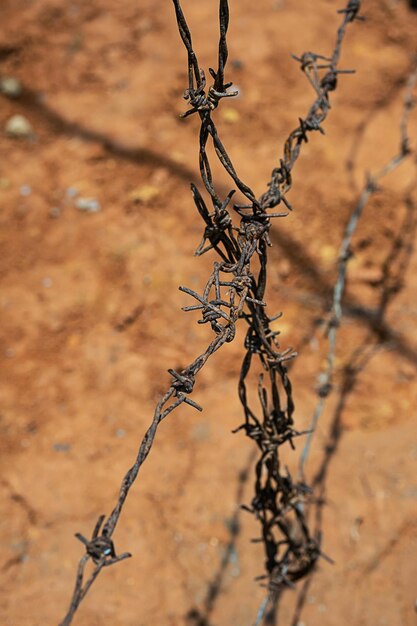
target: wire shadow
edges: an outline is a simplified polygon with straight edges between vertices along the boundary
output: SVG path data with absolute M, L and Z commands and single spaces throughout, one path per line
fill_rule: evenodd
M 381 291 L 384 295 L 377 307 L 373 309 L 365 306 L 356 298 L 350 295 L 345 295 L 344 306 L 344 316 L 359 320 L 365 323 L 374 334 L 390 344 L 392 348 L 413 365 L 417 367 L 417 352 L 401 334 L 391 328 L 385 319 L 385 312 L 388 301 L 385 305 L 382 300 L 387 299 L 388 279 L 385 275 L 393 260 L 389 255 L 382 268 L 383 276 L 380 283 L 374 287 L 381 287 Z M 271 229 L 271 239 L 273 243 L 284 251 L 287 257 L 297 268 L 308 282 L 316 297 L 320 298 L 325 307 L 330 302 L 333 285 L 324 278 L 312 256 L 288 233 L 281 233 L 276 229 Z M 411 196 L 406 197 L 406 204 L 409 205 L 404 225 L 400 233 L 395 237 L 390 255 L 395 254 L 398 246 L 401 250 L 401 243 L 398 238 L 406 237 L 408 247 L 412 246 L 416 230 L 415 219 L 412 218 L 413 212 Z M 318 325 L 321 320 L 315 320 L 313 325 Z M 393 288 L 391 284 L 389 291 Z
M 380 112 L 389 106 L 397 97 L 399 92 L 405 87 L 407 80 L 407 73 L 395 79 L 390 86 L 388 91 L 385 92 L 383 96 L 377 99 L 374 105 L 363 117 L 352 134 L 352 140 L 350 149 L 346 161 L 346 168 L 352 178 L 357 157 L 367 129 L 370 123 L 376 116 Z M 351 177 L 351 183 L 353 186 L 353 180 Z
M 164 167 L 173 175 L 179 179 L 189 181 L 197 178 L 197 173 L 191 168 L 177 162 L 167 156 L 145 147 L 129 147 L 105 134 L 88 128 L 78 123 L 66 119 L 56 111 L 39 98 L 39 94 L 25 87 L 18 101 L 27 110 L 41 118 L 57 134 L 79 137 L 84 140 L 99 143 L 108 152 L 116 157 L 141 165 L 148 165 L 152 167 Z M 333 287 L 324 279 L 314 260 L 302 246 L 293 238 L 288 233 L 282 234 L 276 229 L 271 229 L 271 239 L 275 244 L 284 250 L 290 260 L 314 288 L 315 295 L 321 297 L 325 302 L 330 296 Z M 346 315 L 363 320 L 373 329 L 377 328 L 377 332 L 384 335 L 404 357 L 413 364 L 417 366 L 417 354 L 398 333 L 392 331 L 386 323 L 382 324 L 375 312 L 359 304 L 355 299 L 348 297 L 346 301 Z M 385 106 L 387 98 L 383 100 Z M 392 90 L 394 96 L 394 86 Z
M 309 513 L 314 515 L 316 532 L 321 534 L 323 525 L 323 511 L 326 504 L 326 493 L 327 479 L 331 463 L 339 447 L 344 432 L 342 418 L 346 405 L 358 382 L 360 375 L 365 369 L 373 357 L 382 349 L 387 348 L 387 338 L 385 332 L 373 332 L 371 329 L 362 342 L 351 354 L 342 370 L 342 379 L 337 403 L 334 411 L 329 430 L 327 443 L 324 449 L 321 461 L 315 473 L 311 484 L 313 491 L 316 495 L 310 506 Z M 377 311 L 376 319 L 380 326 L 381 331 L 385 329 L 384 319 L 388 308 L 392 301 L 404 287 L 406 272 L 409 265 L 414 248 L 414 243 L 417 227 L 417 214 L 416 207 L 412 200 L 411 193 L 405 197 L 405 216 L 385 258 L 382 264 L 382 277 L 379 285 L 380 291 L 379 305 Z M 314 570 L 298 593 L 296 605 L 290 626 L 296 626 L 300 621 L 307 598 L 307 594 L 316 570 Z
M 228 566 L 233 556 L 236 552 L 236 543 L 241 530 L 240 519 L 242 511 L 240 505 L 243 499 L 245 486 L 248 480 L 253 463 L 256 457 L 256 450 L 252 450 L 248 457 L 244 467 L 239 473 L 238 478 L 238 482 L 235 499 L 236 505 L 235 511 L 229 522 L 228 526 L 230 534 L 228 542 L 218 568 L 208 586 L 205 598 L 201 608 L 193 607 L 186 614 L 186 622 L 187 626 L 211 626 L 210 618 L 215 608 L 218 599 L 223 587 Z
M 155 167 L 164 167 L 177 178 L 188 181 L 196 177 L 195 171 L 165 155 L 144 147 L 129 147 L 103 133 L 88 128 L 79 123 L 68 120 L 43 101 L 36 92 L 25 87 L 17 101 L 26 110 L 39 118 L 50 127 L 52 131 L 58 134 L 78 137 L 86 141 L 97 142 L 107 151 L 117 157 L 137 164 Z

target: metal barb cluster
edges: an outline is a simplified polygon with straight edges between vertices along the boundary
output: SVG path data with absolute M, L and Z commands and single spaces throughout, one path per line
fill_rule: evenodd
M 308 114 L 287 139 L 280 165 L 273 170 L 267 191 L 257 199 L 254 193 L 239 177 L 221 140 L 211 115 L 222 99 L 237 94 L 228 90 L 233 83 L 225 82 L 224 76 L 228 55 L 226 39 L 229 21 L 228 0 L 220 0 L 219 20 L 220 26 L 217 70 L 209 69 L 214 83 L 206 91 L 206 79 L 193 48 L 191 34 L 178 0 L 173 0 L 180 35 L 186 48 L 188 59 L 188 87 L 183 96 L 191 107 L 183 116 L 198 114 L 201 123 L 199 135 L 199 162 L 202 181 L 212 206 L 210 211 L 198 188 L 192 183 L 191 189 L 195 205 L 205 224 L 203 238 L 195 253 L 199 256 L 213 249 L 219 257 L 201 295 L 185 286 L 179 288 L 195 301 L 183 310 L 201 312 L 200 324 L 210 324 L 214 337 L 204 352 L 180 372 L 170 369 L 171 384 L 156 406 L 153 419 L 140 445 L 135 462 L 123 478 L 116 505 L 106 521 L 101 516 L 90 541 L 77 533 L 77 538 L 85 545 L 86 553 L 79 561 L 75 587 L 69 610 L 60 626 L 69 626 L 77 609 L 102 568 L 129 557 L 128 552 L 116 557 L 112 538 L 129 491 L 150 451 L 159 425 L 170 413 L 183 404 L 202 410 L 190 397 L 197 375 L 211 356 L 225 344 L 234 340 L 238 320 L 243 319 L 247 325 L 244 356 L 239 379 L 239 395 L 244 411 L 244 423 L 236 430 L 241 430 L 257 444 L 260 454 L 255 470 L 255 494 L 248 509 L 261 524 L 261 539 L 265 548 L 267 585 L 270 592 L 274 593 L 304 576 L 313 569 L 320 554 L 320 536 L 311 537 L 303 512 L 303 503 L 310 491 L 303 481 L 294 481 L 287 470 L 281 470 L 279 448 L 302 434 L 294 428 L 294 402 L 286 363 L 296 355 L 291 349 L 281 352 L 276 338 L 279 333 L 270 326 L 280 315 L 271 318 L 266 312 L 265 294 L 267 273 L 267 251 L 271 243 L 269 237 L 271 219 L 286 216 L 291 206 L 286 196 L 292 185 L 292 170 L 309 133 L 315 131 L 324 132 L 321 125 L 330 110 L 329 93 L 337 87 L 338 61 L 347 24 L 358 18 L 359 2 L 351 0 L 343 11 L 343 21 L 338 31 L 336 46 L 330 59 L 310 52 L 297 59 L 313 85 L 317 97 Z M 244 204 L 230 204 L 236 189 L 232 189 L 223 199 L 219 196 L 214 186 L 207 150 L 209 140 L 213 146 L 216 156 L 245 200 Z M 249 404 L 247 384 L 257 365 L 263 372 L 257 378 L 261 418 Z M 85 582 L 85 567 L 91 559 L 96 568 Z M 283 212 L 270 212 L 282 202 L 287 209 Z M 328 71 L 321 77 L 323 68 Z
M 200 192 L 192 184 L 192 193 L 197 208 L 206 225 L 203 238 L 195 254 L 200 255 L 213 249 L 222 260 L 216 263 L 202 296 L 190 290 L 181 289 L 198 301 L 197 305 L 185 307 L 186 311 L 201 310 L 202 318 L 199 323 L 210 322 L 215 333 L 220 337 L 229 328 L 232 338 L 238 318 L 243 318 L 248 326 L 245 341 L 246 353 L 242 364 L 239 382 L 239 395 L 244 411 L 245 422 L 235 431 L 242 430 L 258 445 L 260 456 L 255 469 L 255 493 L 250 506 L 244 508 L 256 516 L 261 525 L 261 541 L 265 547 L 266 573 L 258 579 L 266 580 L 270 592 L 274 593 L 308 574 L 321 554 L 319 536 L 311 536 L 303 513 L 305 501 L 311 491 L 303 481 L 294 481 L 287 470 L 282 471 L 278 448 L 288 442 L 292 447 L 294 439 L 302 434 L 293 427 L 294 400 L 285 362 L 296 356 L 291 349 L 281 352 L 276 337 L 279 333 L 271 328 L 272 319 L 266 314 L 264 300 L 267 272 L 267 250 L 270 245 L 269 232 L 272 218 L 288 216 L 288 212 L 269 212 L 282 202 L 287 210 L 292 208 L 286 196 L 292 185 L 292 170 L 299 155 L 302 144 L 308 142 L 308 133 L 315 131 L 323 133 L 322 124 L 330 109 L 329 92 L 336 90 L 338 74 L 352 71 L 338 69 L 341 47 L 347 25 L 357 19 L 360 3 L 350 1 L 342 11 L 343 17 L 332 56 L 328 57 L 309 52 L 295 58 L 313 86 L 317 96 L 305 119 L 300 118 L 299 125 L 288 137 L 279 167 L 273 170 L 267 191 L 258 199 L 250 188 L 241 181 L 220 139 L 211 115 L 215 107 L 210 105 L 210 88 L 206 95 L 204 76 L 193 47 L 190 31 L 178 0 L 173 0 L 180 33 L 188 54 L 189 86 L 185 93 L 192 107 L 186 114 L 198 113 L 201 122 L 199 159 L 201 178 L 212 205 L 211 213 Z M 231 204 L 234 189 L 223 199 L 218 196 L 213 183 L 207 152 L 209 138 L 220 162 L 246 200 L 246 205 Z M 223 83 L 227 54 L 226 38 L 229 16 L 227 0 L 220 0 L 220 39 L 217 72 L 209 71 L 216 82 L 213 88 L 223 97 L 232 83 Z M 258 397 L 261 408 L 260 418 L 249 404 L 247 384 L 257 367 L 263 372 L 258 376 Z M 260 269 L 254 275 L 252 258 L 257 257 Z M 236 212 L 241 221 L 235 225 L 230 208 Z

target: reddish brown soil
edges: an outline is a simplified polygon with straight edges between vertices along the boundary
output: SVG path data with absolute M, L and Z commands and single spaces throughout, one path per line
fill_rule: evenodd
M 111 511 L 123 474 L 133 460 L 159 394 L 168 385 L 167 367 L 181 368 L 203 349 L 209 333 L 179 309 L 187 301 L 177 290 L 179 283 L 201 289 L 213 259 L 192 257 L 203 228 L 190 198 L 189 180 L 197 181 L 197 120 L 179 121 L 178 114 L 184 110 L 185 55 L 174 24 L 172 3 L 147 0 L 68 0 L 1 0 L 0 75 L 16 75 L 25 86 L 21 98 L 0 97 L 0 127 L 16 112 L 27 117 L 35 132 L 33 140 L 16 140 L 1 132 L 0 157 L 1 256 L 0 335 L 1 385 L 1 625 L 10 626 L 56 625 L 67 608 L 82 547 L 73 537 L 76 531 L 89 535 L 99 514 Z M 359 230 L 350 272 L 347 314 L 341 330 L 337 366 L 340 373 L 358 345 L 369 347 L 371 356 L 346 399 L 341 418 L 341 436 L 329 467 L 327 502 L 324 515 L 324 549 L 336 561 L 333 566 L 322 561 L 309 589 L 300 623 L 310 626 L 411 626 L 416 618 L 417 480 L 416 476 L 417 256 L 409 242 L 409 264 L 388 307 L 383 335 L 374 333 L 370 312 L 378 303 L 383 264 L 407 215 L 405 190 L 417 204 L 413 159 L 384 181 L 385 191 L 371 199 Z M 129 499 L 115 537 L 118 551 L 131 551 L 135 557 L 104 572 L 81 608 L 75 624 L 82 626 L 186 625 L 190 610 L 202 610 L 230 539 L 230 521 L 240 502 L 250 502 L 252 478 L 246 483 L 243 496 L 237 502 L 238 474 L 247 464 L 252 447 L 242 434 L 230 434 L 242 419 L 235 388 L 242 353 L 240 338 L 215 356 L 202 374 L 193 397 L 206 408 L 201 415 L 186 406 L 162 424 L 155 446 Z M 380 165 L 396 151 L 403 88 L 417 44 L 417 16 L 401 0 L 370 0 L 363 3 L 368 22 L 355 24 L 348 33 L 342 67 L 358 69 L 356 76 L 341 77 L 324 136 L 313 136 L 296 167 L 291 198 L 296 212 L 273 226 L 269 291 L 269 310 L 283 310 L 282 347 L 294 346 L 301 352 L 292 370 L 299 428 L 307 427 L 315 401 L 314 388 L 327 346 L 319 330 L 311 341 L 304 341 L 327 307 L 342 230 L 368 171 Z M 230 76 L 243 91 L 239 100 L 224 102 L 217 115 L 222 136 L 243 179 L 261 193 L 287 135 L 312 101 L 313 93 L 290 54 L 311 50 L 326 53 L 332 49 L 340 4 L 328 0 L 241 0 L 231 3 Z M 263 571 L 262 547 L 249 541 L 258 532 L 252 518 L 242 513 L 240 530 L 208 620 L 212 626 L 252 625 L 264 592 L 252 579 Z M 216 2 L 183 1 L 204 68 L 215 63 Z M 339 372 L 335 391 L 317 433 L 308 473 L 321 462 L 343 377 Z M 101 211 L 92 215 L 77 210 L 67 190 L 100 200 Z M 288 591 L 282 602 L 280 624 L 290 624 L 296 594 Z M 417 117 L 414 112 L 410 126 L 413 147 L 417 145 Z M 288 451 L 286 461 L 293 466 L 297 455 Z

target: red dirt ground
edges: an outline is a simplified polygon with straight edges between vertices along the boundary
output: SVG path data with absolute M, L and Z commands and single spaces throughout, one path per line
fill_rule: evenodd
M 196 120 L 180 121 L 186 62 L 169 2 L 122 0 L 1 0 L 0 75 L 20 78 L 25 90 L 16 100 L 0 95 L 0 128 L 15 114 L 25 115 L 35 135 L 20 141 L 1 132 L 0 157 L 1 257 L 0 332 L 1 386 L 1 625 L 11 626 L 57 625 L 67 608 L 82 547 L 74 538 L 74 531 L 89 535 L 99 514 L 113 507 L 122 475 L 134 459 L 138 443 L 150 420 L 156 399 L 169 382 L 167 367 L 181 368 L 202 350 L 209 333 L 179 310 L 187 301 L 177 289 L 179 283 L 200 289 L 210 271 L 211 257 L 192 258 L 203 229 L 189 194 L 189 181 L 198 181 Z M 411 626 L 416 619 L 417 480 L 416 476 L 417 256 L 412 247 L 413 221 L 417 200 L 414 158 L 385 180 L 383 189 L 368 205 L 356 239 L 350 274 L 346 316 L 341 329 L 337 364 L 339 373 L 357 347 L 364 344 L 372 353 L 343 407 L 341 439 L 330 463 L 324 525 L 324 548 L 336 564 L 322 561 L 309 589 L 299 626 Z M 202 611 L 230 539 L 230 521 L 240 503 L 251 501 L 252 477 L 237 502 L 238 474 L 247 464 L 252 444 L 232 431 L 242 420 L 235 387 L 242 351 L 239 339 L 214 357 L 202 374 L 193 397 L 206 408 L 202 414 L 183 407 L 162 425 L 154 449 L 130 495 L 114 540 L 119 551 L 131 551 L 135 557 L 103 572 L 73 622 L 80 626 L 165 626 L 194 624 L 189 611 Z M 367 172 L 379 166 L 397 150 L 403 89 L 417 45 L 417 17 L 402 0 L 369 0 L 363 3 L 368 20 L 349 29 L 342 60 L 344 68 L 357 68 L 357 75 L 341 77 L 324 136 L 313 136 L 296 167 L 291 201 L 296 212 L 273 226 L 268 309 L 286 312 L 279 324 L 283 348 L 291 345 L 301 353 L 292 370 L 299 428 L 307 427 L 315 401 L 314 389 L 327 347 L 319 328 L 311 341 L 304 341 L 328 305 L 342 231 Z M 224 102 L 216 114 L 221 133 L 242 178 L 261 193 L 286 137 L 313 100 L 312 90 L 289 54 L 312 50 L 326 54 L 332 49 L 341 3 L 327 0 L 231 1 L 230 77 L 241 89 L 240 99 Z M 264 592 L 252 579 L 263 571 L 262 547 L 249 541 L 257 532 L 254 520 L 242 513 L 240 530 L 207 623 L 213 626 L 252 625 Z M 388 306 L 383 333 L 374 333 L 371 313 L 379 301 L 383 264 L 407 216 L 408 267 L 401 270 L 400 288 Z M 215 63 L 217 2 L 183 2 L 204 68 Z M 318 430 L 308 469 L 310 477 L 321 460 L 343 377 L 338 373 L 336 389 Z M 68 188 L 100 201 L 101 211 L 89 214 L 76 209 Z M 296 594 L 289 591 L 282 600 L 279 624 L 290 625 Z M 416 112 L 409 123 L 412 147 L 417 147 Z M 298 455 L 288 452 L 288 462 L 293 466 Z

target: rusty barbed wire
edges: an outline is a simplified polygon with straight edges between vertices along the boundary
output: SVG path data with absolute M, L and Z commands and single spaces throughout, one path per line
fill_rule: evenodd
M 332 391 L 335 365 L 337 342 L 337 333 L 342 321 L 342 301 L 345 289 L 347 266 L 352 255 L 351 248 L 351 243 L 364 209 L 372 195 L 379 191 L 379 183 L 387 175 L 395 170 L 411 153 L 408 131 L 408 122 L 411 111 L 415 104 L 413 93 L 417 80 L 417 68 L 415 68 L 409 76 L 403 103 L 403 108 L 399 126 L 400 132 L 399 152 L 394 156 L 374 174 L 368 175 L 363 189 L 346 225 L 338 257 L 338 273 L 333 292 L 331 315 L 327 329 L 328 349 L 326 357 L 326 369 L 319 375 L 319 386 L 317 391 L 318 399 L 311 422 L 299 463 L 299 480 L 305 480 L 305 466 L 310 452 L 313 436 L 320 418 L 324 410 L 327 398 Z
M 190 186 L 195 205 L 205 224 L 203 239 L 196 251 L 197 257 L 213 249 L 221 261 L 216 261 L 202 294 L 183 286 L 179 289 L 195 301 L 182 310 L 200 312 L 199 324 L 210 324 L 214 337 L 206 350 L 180 372 L 170 369 L 171 384 L 157 405 L 152 422 L 140 445 L 136 460 L 123 479 L 116 504 L 108 519 L 101 515 L 89 540 L 79 534 L 75 535 L 85 546 L 86 552 L 79 562 L 74 590 L 69 609 L 60 626 L 69 626 L 80 604 L 103 568 L 130 557 L 130 552 L 117 555 L 112 538 L 129 492 L 152 447 L 159 425 L 169 414 L 184 403 L 201 412 L 201 407 L 190 398 L 199 372 L 211 356 L 227 343 L 234 340 L 237 320 L 242 319 L 248 324 L 244 347 L 246 351 L 239 378 L 239 395 L 244 411 L 245 422 L 234 432 L 241 430 L 256 443 L 261 455 L 256 465 L 255 495 L 247 508 L 261 524 L 261 536 L 266 558 L 264 579 L 271 594 L 307 575 L 321 555 L 320 538 L 311 536 L 301 506 L 310 489 L 302 482 L 293 480 L 288 471 L 282 472 L 278 451 L 279 447 L 302 435 L 294 426 L 294 402 L 286 365 L 296 354 L 290 349 L 281 352 L 276 336 L 280 333 L 271 329 L 271 323 L 281 316 L 271 317 L 266 314 L 264 299 L 267 275 L 267 250 L 271 243 L 269 237 L 271 219 L 287 216 L 291 206 L 286 196 L 292 185 L 292 169 L 310 132 L 324 133 L 322 125 L 330 109 L 329 94 L 337 88 L 338 74 L 346 72 L 337 68 L 347 25 L 359 19 L 360 0 L 352 0 L 339 12 L 343 16 L 332 55 L 328 59 L 310 52 L 297 59 L 315 89 L 316 98 L 307 115 L 289 135 L 280 164 L 272 172 L 267 190 L 257 199 L 252 189 L 240 179 L 218 134 L 212 115 L 222 99 L 235 96 L 237 92 L 228 91 L 233 84 L 225 81 L 225 70 L 228 56 L 227 35 L 229 20 L 228 0 L 219 1 L 220 31 L 217 68 L 208 70 L 214 83 L 206 90 L 206 78 L 193 47 L 191 33 L 178 0 L 173 0 L 179 32 L 187 52 L 188 62 L 188 87 L 183 95 L 190 107 L 182 116 L 198 115 L 201 123 L 199 137 L 199 162 L 201 178 L 212 206 L 210 211 L 195 183 Z M 215 188 L 207 150 L 209 139 L 220 162 L 248 204 L 231 204 L 234 188 L 222 199 Z M 257 366 L 264 372 L 258 376 L 258 395 L 263 416 L 257 417 L 248 400 L 247 379 Z M 86 580 L 86 565 L 91 562 L 94 570 Z M 269 212 L 281 203 L 286 207 L 284 212 Z M 230 211 L 231 207 L 240 220 L 236 226 Z M 256 275 L 253 266 L 259 264 Z
M 382 277 L 376 286 L 380 289 L 378 306 L 374 315 L 375 319 L 363 341 L 352 352 L 341 369 L 341 381 L 338 387 L 338 398 L 329 429 L 327 442 L 324 448 L 320 465 L 312 480 L 313 497 L 308 500 L 306 508 L 307 519 L 314 511 L 315 525 L 315 533 L 321 534 L 323 509 L 325 502 L 326 480 L 331 460 L 336 452 L 343 432 L 341 418 L 348 397 L 354 390 L 359 376 L 373 357 L 383 349 L 392 349 L 384 322 L 386 310 L 393 297 L 399 292 L 404 284 L 404 277 L 413 247 L 412 244 L 417 224 L 415 207 L 409 190 L 404 200 L 407 209 L 405 218 L 382 264 Z M 400 144 L 398 154 L 393 157 L 375 174 L 368 176 L 359 198 L 352 211 L 344 231 L 338 257 L 338 272 L 333 291 L 331 314 L 327 327 L 328 347 L 326 359 L 327 363 L 325 371 L 320 374 L 318 391 L 318 400 L 314 410 L 309 434 L 300 458 L 298 478 L 304 480 L 305 465 L 311 448 L 311 440 L 324 409 L 328 397 L 333 389 L 333 380 L 335 373 L 335 356 L 337 344 L 337 335 L 342 319 L 342 301 L 344 296 L 348 266 L 352 257 L 351 244 L 354 235 L 357 231 L 362 214 L 371 196 L 381 190 L 378 184 L 384 176 L 393 171 L 406 159 L 415 154 L 410 149 L 408 130 L 408 121 L 411 110 L 415 104 L 413 93 L 417 80 L 417 66 L 408 77 L 400 124 Z M 315 574 L 315 569 L 306 577 L 297 598 L 295 610 L 291 622 L 291 626 L 299 625 L 309 588 Z M 394 271 L 392 265 L 397 265 Z

